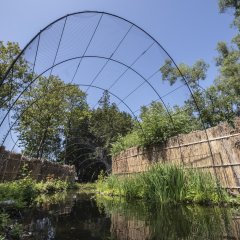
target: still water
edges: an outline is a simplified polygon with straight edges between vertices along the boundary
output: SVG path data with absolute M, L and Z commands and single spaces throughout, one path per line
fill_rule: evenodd
M 105 199 L 102 197 L 86 193 L 79 193 L 73 192 L 60 195 L 55 195 L 48 199 L 48 203 L 43 203 L 40 197 L 38 206 L 24 213 L 24 217 L 23 224 L 27 233 L 24 239 L 33 240 L 51 240 L 55 239 L 60 240 L 81 240 L 96 240 L 100 239 L 109 240 L 156 240 L 179 239 L 240 239 L 240 216 L 240 210 L 228 208 L 189 206 L 171 206 L 167 205 L 161 206 L 154 206 L 154 204 L 145 204 L 141 201 L 137 201 L 129 203 L 111 198 Z

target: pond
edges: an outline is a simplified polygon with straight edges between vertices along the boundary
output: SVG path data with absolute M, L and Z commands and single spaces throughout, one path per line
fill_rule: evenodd
M 126 240 L 189 239 L 240 239 L 240 213 L 237 209 L 231 208 L 188 206 L 178 206 L 168 205 L 158 206 L 149 203 L 147 204 L 140 201 L 129 202 L 129 203 L 116 199 L 110 197 L 106 198 L 83 192 L 73 192 L 65 194 L 54 195 L 50 198 L 48 203 L 43 203 L 42 197 L 39 198 L 39 204 L 35 207 L 26 211 L 22 222 L 27 233 L 24 239 L 45 240 L 59 239 L 70 240 L 82 239 L 87 240 L 107 239 Z

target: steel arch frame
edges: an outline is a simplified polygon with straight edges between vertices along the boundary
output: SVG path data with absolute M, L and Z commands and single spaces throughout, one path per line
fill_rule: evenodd
M 131 24 L 144 33 L 154 41 L 163 51 L 169 58 L 179 72 L 187 87 L 196 106 L 197 112 L 198 110 L 200 120 L 203 126 L 207 139 L 210 152 L 213 164 L 214 166 L 214 158 L 211 145 L 209 139 L 209 138 L 206 127 L 204 123 L 202 118 L 201 111 L 194 96 L 193 91 L 186 80 L 186 79 L 182 73 L 174 60 L 162 45 L 152 36 L 142 28 L 136 24 L 131 21 L 127 19 L 114 14 L 103 11 L 91 11 L 87 10 L 85 11 L 81 11 L 69 14 L 66 15 L 57 19 L 49 24 L 44 28 L 37 33 L 28 43 L 22 50 L 17 57 L 12 63 L 6 72 L 3 78 L 4 79 L 0 79 L 0 88 L 4 82 L 4 81 L 10 72 L 14 65 L 20 57 L 33 41 L 43 32 L 51 26 L 57 22 L 65 18 L 67 19 L 67 17 L 76 15 L 80 14 L 89 13 L 106 15 L 114 17 Z M 179 144 L 179 148 L 180 146 L 180 142 Z
M 146 82 L 156 94 L 161 101 L 166 111 L 173 126 L 174 127 L 175 127 L 173 119 L 165 103 L 160 95 L 155 89 L 150 82 L 137 71 L 130 66 L 120 61 L 114 59 L 101 56 L 88 56 L 84 55 L 86 56 L 75 57 L 63 60 L 63 61 L 54 64 L 50 67 L 44 70 L 44 71 L 31 81 L 29 85 L 22 91 L 14 102 L 13 104 L 8 110 L 5 116 L 0 124 L 0 128 L 1 127 L 6 117 L 9 113 L 16 102 L 22 94 L 24 92 L 40 77 L 44 74 L 50 70 L 52 74 L 52 71 L 55 67 L 60 65 L 69 61 L 72 61 L 77 59 L 92 58 L 103 59 L 108 61 L 112 61 L 121 65 L 132 71 L 136 74 Z M 127 106 L 123 100 L 119 98 L 111 92 L 108 90 L 110 94 L 117 98 L 122 103 L 128 108 L 135 119 L 137 119 L 133 111 Z M 183 158 L 180 143 L 178 135 L 177 138 L 181 155 L 181 160 L 183 164 Z M 96 86 L 92 85 L 92 83 L 88 84 L 90 85 L 86 85 L 89 89 L 89 87 L 93 87 L 97 88 Z M 85 85 L 79 84 L 79 86 L 83 86 Z M 106 90 L 108 89 L 104 89 L 98 88 L 102 90 Z M 139 125 L 141 126 L 141 125 L 138 120 Z

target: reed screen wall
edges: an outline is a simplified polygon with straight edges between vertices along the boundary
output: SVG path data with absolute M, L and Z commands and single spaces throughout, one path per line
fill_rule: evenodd
M 167 163 L 181 164 L 187 167 L 197 168 L 209 171 L 219 179 L 223 187 L 235 189 L 240 189 L 240 120 L 238 117 L 234 122 L 234 127 L 233 127 L 226 123 L 221 124 L 215 127 L 210 128 L 205 131 L 195 131 L 188 134 L 184 134 L 171 138 L 162 146 L 152 146 L 147 149 L 139 148 L 131 148 L 112 158 L 112 172 L 117 175 L 137 173 L 148 170 L 151 164 L 158 162 Z

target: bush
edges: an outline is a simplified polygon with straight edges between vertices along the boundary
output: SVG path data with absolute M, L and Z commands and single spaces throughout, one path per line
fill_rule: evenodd
M 51 193 L 55 192 L 64 191 L 68 189 L 70 185 L 66 182 L 61 180 L 51 179 L 46 180 L 48 181 L 42 181 L 38 183 L 35 184 L 36 190 L 40 193 Z
M 119 137 L 116 142 L 112 145 L 111 154 L 116 155 L 125 150 L 131 147 L 135 147 L 140 146 L 145 147 L 151 145 L 161 144 L 165 142 L 169 138 L 177 135 L 183 133 L 188 133 L 194 130 L 199 128 L 199 123 L 190 116 L 188 112 L 181 108 L 175 107 L 167 112 L 161 103 L 154 102 L 148 107 L 144 107 L 140 116 L 141 118 L 141 129 L 137 128 L 137 124 L 133 131 L 127 135 L 123 137 Z
M 142 145 L 141 138 L 139 133 L 138 131 L 140 130 L 134 130 L 134 131 L 130 133 L 123 137 L 121 136 L 118 138 L 116 142 L 112 144 L 111 149 L 111 153 L 113 156 L 116 155 L 122 151 L 123 151 L 131 147 L 135 147 L 140 146 Z
M 27 178 L 11 182 L 4 183 L 0 183 L 0 200 L 1 202 L 10 200 L 13 201 L 13 205 L 15 205 L 15 207 L 21 208 L 28 204 L 32 202 L 32 201 L 36 195 L 35 185 L 35 181 L 27 177 Z
M 4 203 L 4 201 L 12 201 L 11 205 L 13 205 L 13 207 L 22 208 L 32 203 L 38 193 L 51 193 L 56 192 L 63 191 L 67 190 L 70 186 L 70 184 L 64 181 L 60 180 L 53 179 L 49 179 L 46 181 L 37 182 L 29 177 L 20 180 L 12 181 L 13 182 L 0 183 L 0 202 Z

